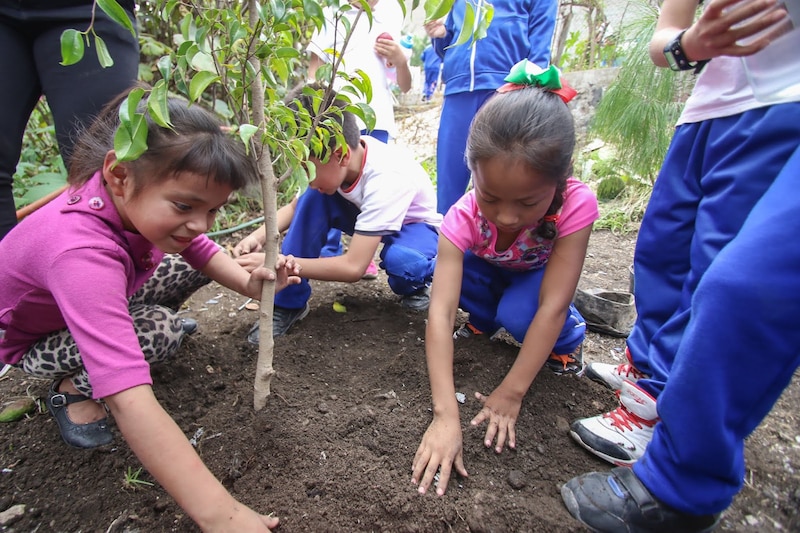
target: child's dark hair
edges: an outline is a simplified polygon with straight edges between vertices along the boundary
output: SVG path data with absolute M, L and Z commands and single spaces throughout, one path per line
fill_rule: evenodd
M 213 114 L 182 99 L 170 97 L 167 103 L 171 128 L 160 127 L 147 116 L 147 149 L 137 160 L 125 162 L 135 173 L 134 191 L 138 192 L 145 184 L 165 180 L 183 172 L 187 172 L 204 176 L 217 183 L 226 184 L 236 191 L 258 183 L 259 175 L 254 158 L 248 155 L 242 142 L 237 138 L 223 131 L 220 123 Z M 93 174 L 102 168 L 107 152 L 114 149 L 114 136 L 120 124 L 119 108 L 133 88 L 148 88 L 140 84 L 119 95 L 106 105 L 87 130 L 83 131 L 76 142 L 69 171 L 69 184 L 79 185 L 90 179 Z M 140 113 L 146 109 L 146 94 L 138 106 Z
M 309 115 L 310 120 L 314 121 L 319 116 L 325 119 L 334 121 L 340 129 L 346 143 L 351 150 L 357 148 L 360 142 L 360 131 L 354 115 L 346 109 L 350 102 L 338 96 L 336 92 L 319 83 L 298 86 L 291 90 L 284 99 L 287 106 L 296 112 L 303 108 Z M 325 162 L 333 151 L 341 147 L 330 127 L 321 122 L 318 126 L 328 131 L 331 135 L 326 147 L 327 150 L 320 153 L 311 153 L 316 157 Z
M 575 135 L 573 117 L 568 107 L 557 94 L 532 86 L 495 95 L 479 110 L 473 120 L 467 142 L 466 157 L 469 168 L 474 171 L 477 161 L 488 159 L 499 155 L 507 155 L 523 161 L 532 169 L 556 183 L 556 193 L 546 215 L 555 215 L 562 206 L 567 179 L 572 171 L 572 160 L 575 143 Z M 536 232 L 545 239 L 554 239 L 557 233 L 554 221 L 543 221 Z

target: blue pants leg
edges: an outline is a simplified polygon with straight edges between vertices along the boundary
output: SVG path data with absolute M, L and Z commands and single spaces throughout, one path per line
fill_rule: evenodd
M 341 255 L 343 252 L 343 247 L 341 241 L 342 231 L 334 228 L 330 230 L 327 235 L 326 242 L 320 253 L 320 257 L 335 257 Z
M 523 341 L 529 327 L 538 309 L 538 298 L 545 269 L 521 272 L 516 272 L 502 269 L 479 258 L 470 252 L 465 252 L 460 307 L 470 314 L 469 320 L 472 325 L 484 332 L 491 334 L 502 326 L 519 342 Z M 584 340 L 586 327 L 584 319 L 573 305 L 570 306 L 565 323 L 553 349 L 558 353 L 570 353 Z
M 486 90 L 445 95 L 438 132 L 437 147 L 437 211 L 443 215 L 465 192 L 470 179 L 470 172 L 466 164 L 464 154 L 470 125 L 474 116 L 478 110 L 495 91 Z
M 380 266 L 386 270 L 389 285 L 393 292 L 399 295 L 408 295 L 422 288 L 431 283 L 436 260 L 438 241 L 438 230 L 432 226 L 423 223 L 405 224 L 399 232 L 386 236 L 382 239 L 383 247 L 380 255 L 381 260 Z
M 439 69 L 425 69 L 425 84 L 423 94 L 426 100 L 430 98 L 433 94 L 435 90 L 438 83 L 439 75 Z
M 326 195 L 309 188 L 299 198 L 294 217 L 282 243 L 281 253 L 297 257 L 312 258 L 320 257 L 321 251 L 327 240 L 329 229 L 334 228 L 352 234 L 356 218 L 359 212 L 355 205 L 346 200 L 338 194 Z M 301 309 L 310 298 L 311 288 L 307 280 L 303 279 L 300 284 L 290 285 L 275 295 L 275 305 L 291 309 Z
M 634 257 L 638 319 L 627 341 L 634 364 L 651 377 L 637 383 L 647 392 L 657 398 L 672 369 L 673 361 L 690 318 L 691 299 L 700 280 L 716 256 L 738 232 L 752 208 L 768 188 L 795 148 L 800 137 L 800 104 L 786 104 L 693 124 L 682 125 L 677 130 L 654 189 L 640 230 Z
M 744 440 L 769 412 L 800 364 L 800 328 L 796 325 L 800 311 L 800 248 L 796 244 L 800 228 L 800 197 L 797 193 L 800 173 L 800 149 L 798 149 L 754 208 L 736 237 L 716 257 L 701 280 L 692 299 L 691 315 L 668 381 L 657 402 L 661 420 L 644 455 L 633 467 L 636 474 L 655 496 L 677 509 L 696 514 L 718 513 L 727 508 L 742 486 L 745 472 Z

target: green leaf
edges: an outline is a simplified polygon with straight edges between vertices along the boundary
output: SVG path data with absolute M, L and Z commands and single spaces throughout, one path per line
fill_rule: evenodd
M 475 17 L 476 15 L 474 7 L 467 1 L 466 6 L 464 20 L 458 37 L 455 43 L 452 44 L 451 47 L 461 45 L 471 41 L 473 37 L 472 33 L 475 21 Z
M 454 0 L 426 0 L 424 4 L 424 10 L 426 15 L 425 20 L 427 22 L 440 19 L 446 16 L 449 12 L 454 4 Z
M 274 50 L 275 57 L 284 59 L 287 58 L 295 58 L 300 57 L 300 52 L 296 49 L 292 47 L 281 47 Z
M 68 29 L 61 33 L 61 50 L 62 60 L 60 64 L 63 66 L 67 66 L 72 65 L 78 62 L 83 58 L 84 52 L 84 47 L 83 34 L 75 29 Z
M 481 7 L 479 22 L 478 27 L 473 37 L 475 41 L 485 38 L 489 27 L 493 19 L 494 13 L 494 6 L 490 4 L 484 3 Z
M 216 74 L 216 66 L 213 57 L 209 53 L 202 51 L 198 51 L 191 59 L 190 63 L 193 69 L 199 72 L 210 72 Z
M 287 63 L 288 62 L 275 60 L 270 63 L 272 71 L 282 80 L 288 80 L 289 76 L 289 69 Z
M 249 151 L 250 141 L 253 136 L 258 130 L 257 126 L 250 124 L 241 124 L 238 130 L 239 136 L 242 141 Z
M 233 113 L 225 100 L 215 98 L 213 108 L 216 113 L 222 117 L 229 119 L 233 117 Z
M 359 102 L 347 107 L 347 110 L 350 111 L 364 122 L 367 130 L 373 129 L 376 121 L 376 116 L 373 109 L 368 105 L 362 102 Z
M 114 62 L 103 39 L 100 36 L 96 35 L 94 37 L 97 57 L 101 67 L 106 68 L 113 66 Z
M 132 120 L 130 129 L 123 127 L 118 128 L 114 140 L 114 147 L 118 162 L 129 161 L 133 161 L 142 155 L 147 149 L 147 123 L 144 114 L 136 114 Z
M 302 2 L 304 11 L 309 19 L 315 19 L 319 21 L 324 21 L 324 14 L 321 6 L 316 1 L 312 0 L 303 0 Z
M 156 64 L 159 71 L 163 79 L 169 79 L 172 67 L 172 61 L 170 55 L 165 55 L 158 60 Z
M 168 108 L 168 91 L 166 82 L 162 78 L 152 89 L 147 102 L 149 114 L 153 121 L 160 126 L 166 128 L 171 128 L 172 124 L 171 125 Z
M 129 92 L 128 96 L 121 103 L 119 112 L 120 124 L 130 131 L 132 131 L 132 120 L 135 115 L 139 103 L 144 95 L 144 89 L 140 88 L 136 88 Z
M 126 11 L 114 0 L 96 0 L 96 4 L 114 21 L 130 31 L 130 32 L 136 38 L 136 33 L 133 25 Z
M 191 80 L 189 88 L 189 96 L 192 101 L 198 101 L 207 87 L 211 84 L 221 79 L 220 76 L 216 75 L 215 73 L 203 71 L 204 72 L 198 72 Z

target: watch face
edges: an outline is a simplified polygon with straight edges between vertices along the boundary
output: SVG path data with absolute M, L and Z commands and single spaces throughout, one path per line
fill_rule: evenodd
M 673 51 L 670 44 L 669 48 L 664 51 L 664 54 L 670 69 L 676 71 L 681 70 L 680 66 L 674 55 Z
M 685 30 L 682 32 L 671 41 L 665 47 L 663 51 L 668 64 L 671 70 L 678 71 L 686 70 L 695 67 L 686 61 L 686 58 L 682 48 L 680 40 Z

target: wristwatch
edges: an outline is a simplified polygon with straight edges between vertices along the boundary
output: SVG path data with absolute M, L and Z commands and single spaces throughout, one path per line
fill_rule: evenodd
M 676 71 L 694 70 L 695 74 L 699 73 L 709 60 L 689 61 L 681 45 L 681 39 L 687 30 L 684 29 L 664 47 L 663 52 L 671 70 Z

